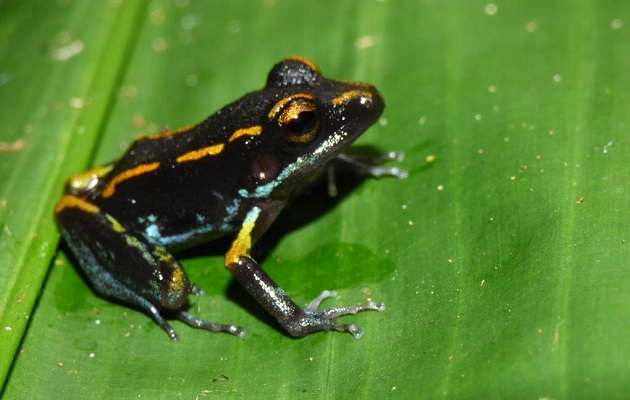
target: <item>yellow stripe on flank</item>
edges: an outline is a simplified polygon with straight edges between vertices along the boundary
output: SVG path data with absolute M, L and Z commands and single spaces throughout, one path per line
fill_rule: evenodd
M 297 98 L 305 98 L 310 100 L 314 100 L 314 97 L 312 95 L 305 93 L 299 93 L 287 97 L 277 102 L 272 108 L 269 113 L 268 116 L 269 119 L 273 119 L 276 114 L 282 109 L 285 104 Z
M 115 218 L 108 214 L 105 214 L 106 218 L 110 224 L 113 230 L 118 233 L 124 233 L 127 231 L 126 230 Z
M 227 142 L 231 142 L 236 139 L 242 136 L 255 136 L 259 135 L 262 131 L 262 127 L 260 126 L 254 126 L 250 127 L 236 130 L 231 136 Z
M 361 97 L 366 97 L 372 99 L 374 95 L 370 92 L 365 90 L 361 90 L 355 89 L 357 90 L 351 90 L 343 93 L 337 97 L 332 100 L 332 104 L 336 106 L 344 103 L 354 98 Z
M 158 162 L 154 162 L 147 164 L 142 164 L 130 169 L 124 171 L 114 177 L 103 191 L 102 196 L 106 198 L 111 196 L 114 194 L 116 185 L 124 181 L 132 178 L 155 170 L 159 167 L 160 163 Z
M 164 247 L 160 246 L 156 246 L 152 254 L 162 262 L 171 263 L 174 261 L 172 256 Z
M 57 204 L 55 208 L 55 212 L 56 214 L 60 213 L 63 209 L 68 208 L 78 208 L 86 212 L 91 213 L 99 213 L 100 209 L 96 206 L 78 197 L 71 195 L 64 195 L 61 199 Z
M 224 144 L 220 143 L 215 145 L 203 148 L 186 153 L 176 158 L 176 161 L 179 163 L 197 160 L 204 157 L 211 155 L 216 155 L 220 153 L 224 148 Z

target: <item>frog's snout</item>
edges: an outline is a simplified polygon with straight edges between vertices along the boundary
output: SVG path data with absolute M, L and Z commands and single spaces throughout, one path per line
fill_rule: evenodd
M 357 95 L 359 96 L 358 100 L 361 105 L 369 110 L 373 113 L 378 117 L 383 112 L 385 105 L 384 100 L 380 92 L 373 87 L 372 86 L 370 91 L 362 91 Z
M 343 109 L 342 114 L 348 116 L 354 116 L 358 121 L 362 121 L 366 127 L 374 123 L 383 112 L 385 105 L 383 97 L 375 87 L 366 84 L 358 88 L 354 88 L 344 92 L 336 97 L 332 99 L 332 104 L 335 109 Z

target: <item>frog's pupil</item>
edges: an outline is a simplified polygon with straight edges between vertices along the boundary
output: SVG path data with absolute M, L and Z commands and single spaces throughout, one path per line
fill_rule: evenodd
M 311 132 L 316 128 L 317 122 L 317 117 L 315 111 L 303 111 L 298 114 L 295 118 L 291 120 L 288 127 L 291 133 L 296 135 L 300 135 L 307 134 Z

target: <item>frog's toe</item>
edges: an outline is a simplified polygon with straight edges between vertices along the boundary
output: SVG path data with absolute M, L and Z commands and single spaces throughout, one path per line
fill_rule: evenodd
M 388 151 L 377 158 L 379 164 L 388 161 L 403 161 L 405 156 L 404 152 L 400 151 Z
M 205 290 L 196 285 L 198 284 L 193 284 L 191 288 L 191 292 L 192 294 L 197 296 L 201 296 L 205 295 Z
M 178 319 L 192 327 L 206 330 L 214 332 L 224 332 L 232 334 L 240 337 L 246 335 L 246 329 L 235 325 L 227 324 L 220 324 L 204 320 L 196 317 L 184 311 L 179 311 L 176 315 Z
M 386 309 L 384 303 L 369 301 L 363 303 L 347 306 L 329 308 L 320 310 L 319 308 L 322 302 L 326 299 L 337 296 L 337 292 L 325 290 L 313 300 L 307 304 L 303 310 L 304 316 L 289 327 L 289 331 L 293 336 L 300 337 L 318 331 L 333 331 L 348 332 L 356 338 L 360 338 L 364 332 L 354 324 L 345 324 L 335 321 L 340 317 L 365 311 L 382 311 Z
M 333 320 L 344 315 L 355 314 L 359 312 L 368 310 L 381 311 L 385 310 L 385 304 L 381 302 L 377 303 L 370 300 L 366 302 L 349 306 L 335 307 L 319 311 L 317 311 L 324 300 L 330 298 L 337 297 L 337 292 L 325 290 L 322 293 L 305 306 L 305 311 L 316 312 L 324 318 Z

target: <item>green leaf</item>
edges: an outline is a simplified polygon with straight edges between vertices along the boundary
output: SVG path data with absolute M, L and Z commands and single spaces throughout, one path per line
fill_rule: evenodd
M 619 0 L 567 0 L 487 3 L 475 1 L 244 1 L 219 2 L 157 1 L 12 1 L 0 2 L 0 278 L 0 373 L 6 377 L 2 393 L 5 398 L 49 398 L 52 386 L 58 398 L 157 398 L 221 396 L 227 398 L 519 398 L 622 398 L 630 391 L 628 331 L 630 236 L 628 149 L 630 145 L 630 3 Z M 287 337 L 223 270 L 221 250 L 203 248 L 181 258 L 190 278 L 206 290 L 206 295 L 192 300 L 192 312 L 210 320 L 247 326 L 248 334 L 242 338 L 194 330 L 173 321 L 181 341 L 173 344 L 147 315 L 96 297 L 62 251 L 53 259 L 59 238 L 51 215 L 67 176 L 118 157 L 136 135 L 192 124 L 245 93 L 262 86 L 270 66 L 291 53 L 314 59 L 325 76 L 374 83 L 388 102 L 384 117 L 357 144 L 405 151 L 409 179 L 367 180 L 306 225 L 296 224 L 313 211 L 306 201 L 287 211 L 260 245 L 266 271 L 302 305 L 326 288 L 340 291 L 330 305 L 358 302 L 368 297 L 386 302 L 387 311 L 343 318 L 367 331 L 359 341 L 340 333 L 319 334 L 298 340 Z
M 58 242 L 58 235 L 52 219 L 52 209 L 61 192 L 63 178 L 74 168 L 85 168 L 109 110 L 118 76 L 125 66 L 129 41 L 141 3 L 126 3 L 121 6 L 103 3 L 93 6 L 87 2 L 79 2 L 73 5 L 15 1 L 2 4 L 0 40 L 0 51 L 4 55 L 0 70 L 0 101 L 3 105 L 3 125 L 1 136 L 0 168 L 4 177 L 0 182 L 0 293 L 0 342 L 0 375 L 6 376 L 39 293 Z M 77 143 L 84 151 L 76 151 Z M 17 46 L 21 41 L 27 45 Z

